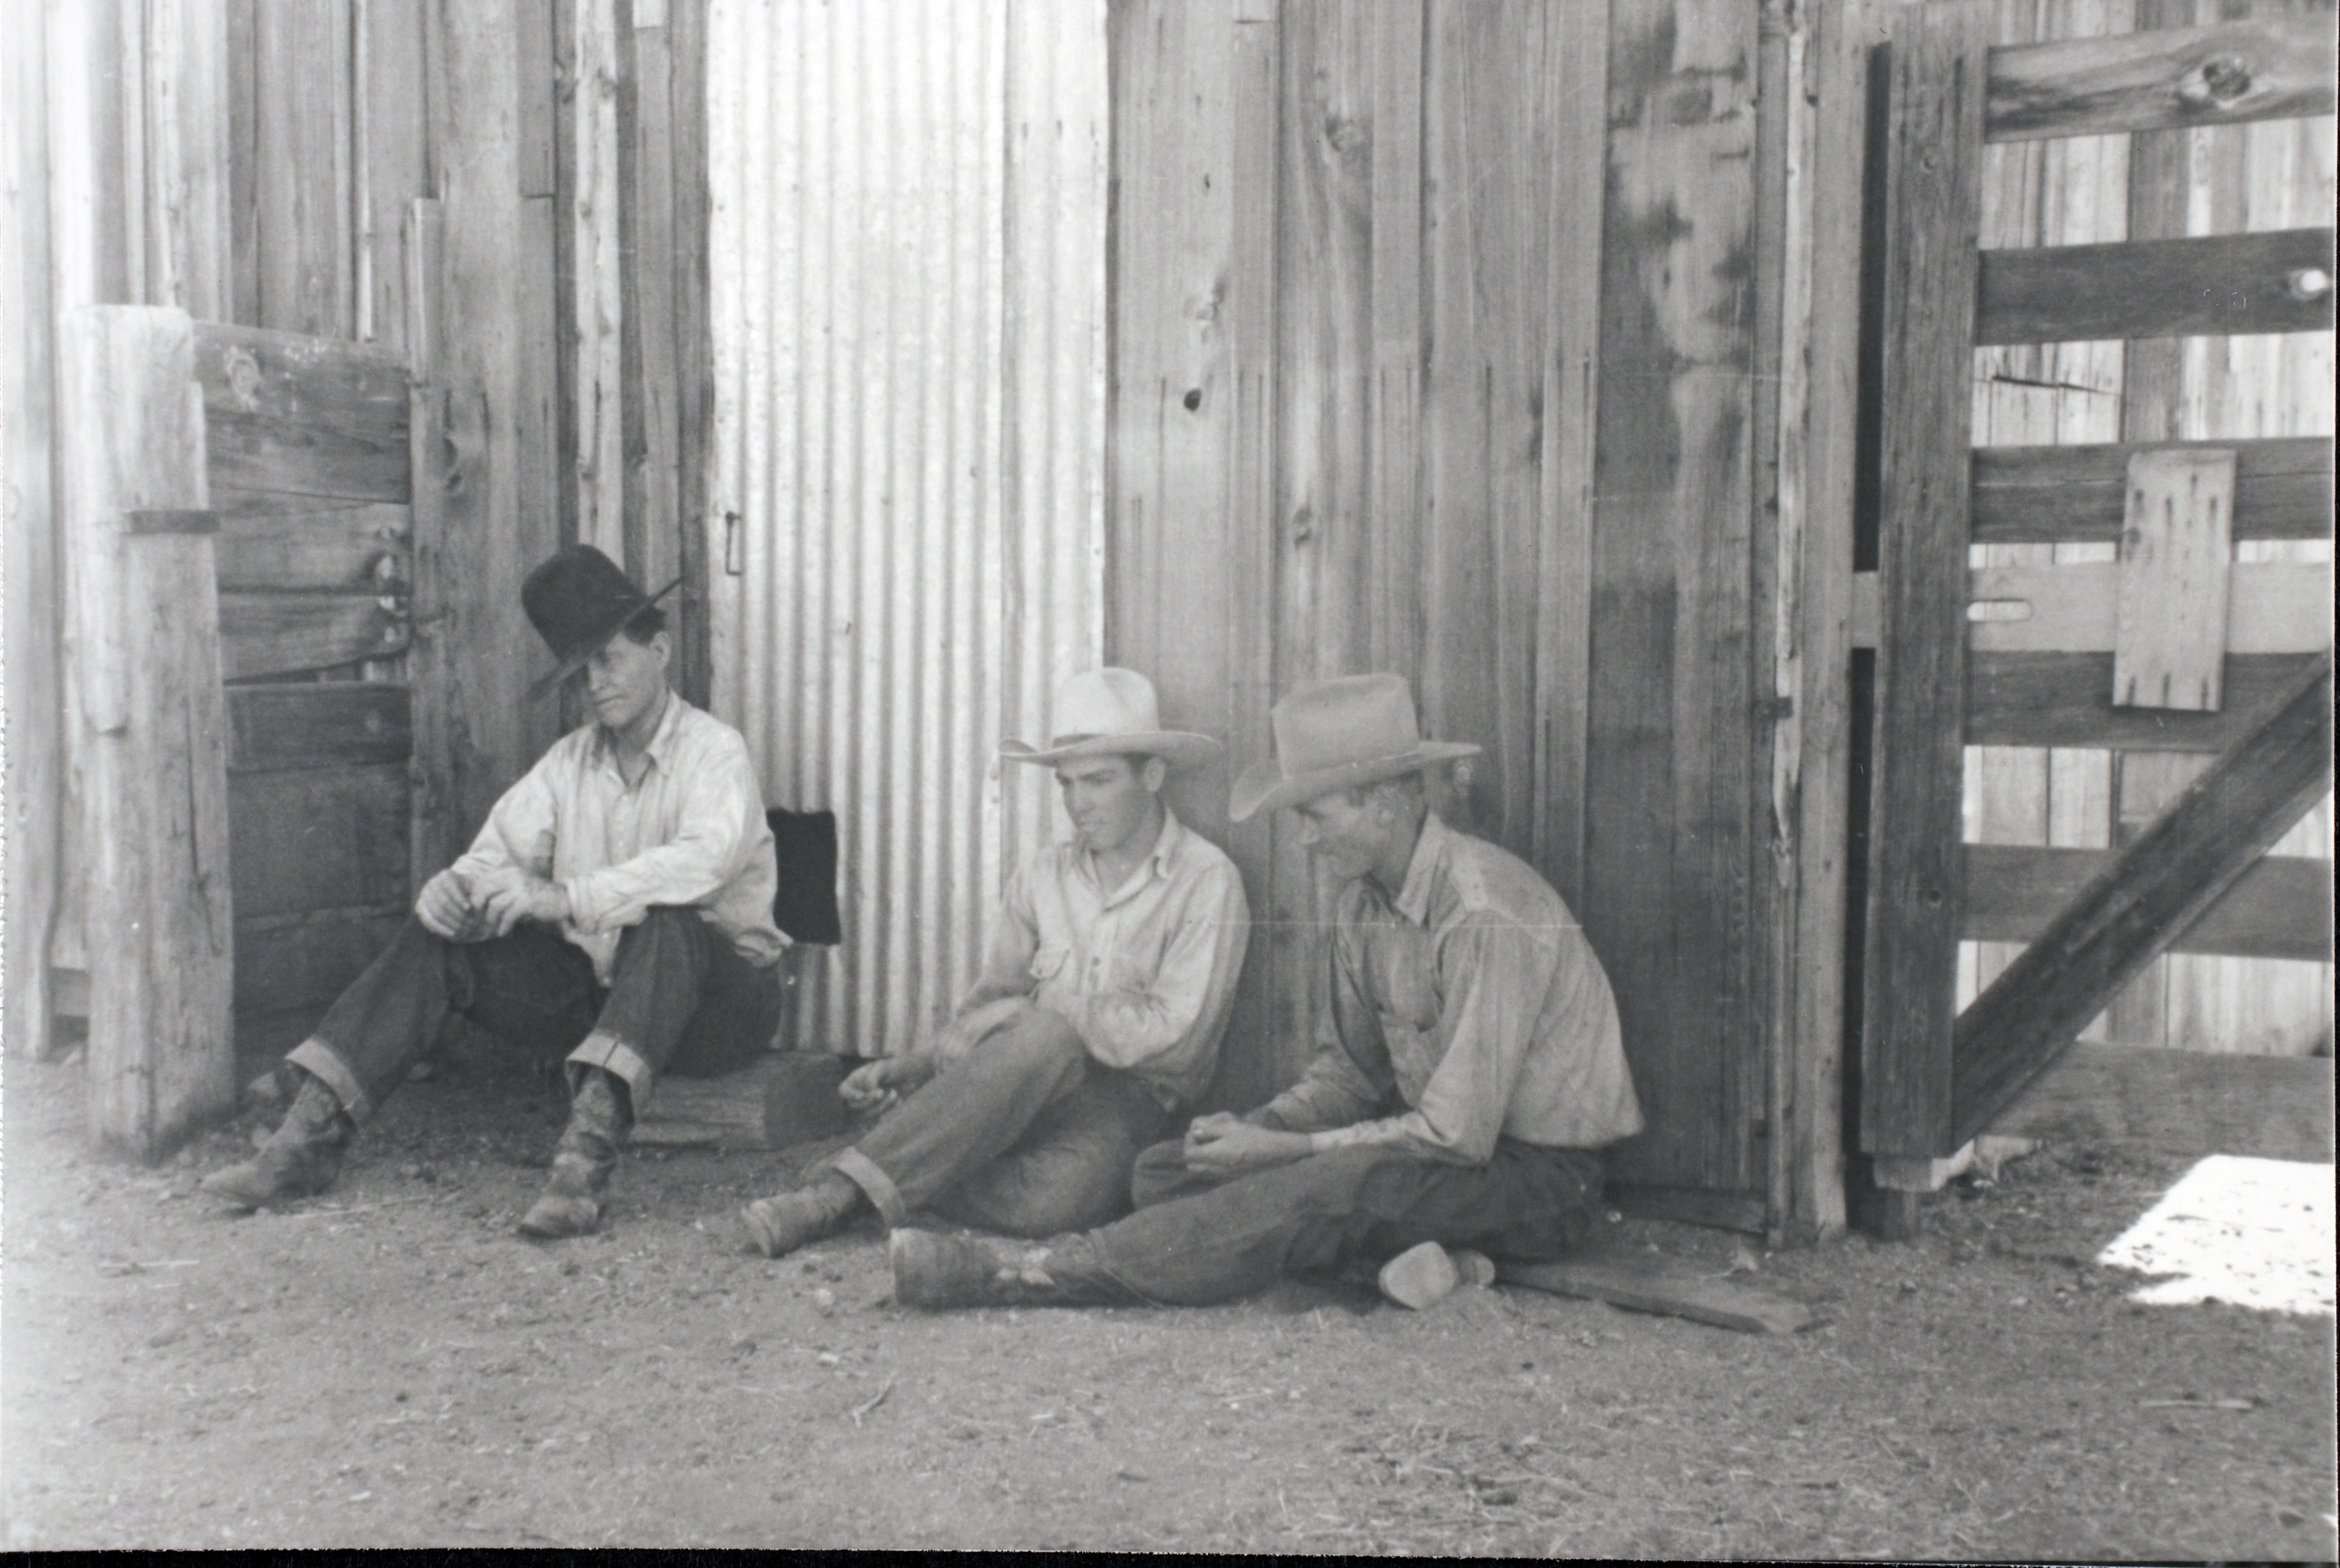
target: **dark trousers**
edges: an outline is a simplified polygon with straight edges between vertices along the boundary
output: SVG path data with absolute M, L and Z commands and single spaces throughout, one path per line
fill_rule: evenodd
M 1130 1169 L 1139 1151 L 1166 1130 L 1172 1119 L 1137 1079 L 1093 1061 L 1069 1023 L 1036 1008 L 990 1035 L 900 1103 L 832 1164 L 859 1185 L 889 1225 L 899 1225 L 911 1210 L 923 1209 L 956 1222 L 1004 1234 L 1039 1237 L 1102 1224 L 1128 1210 Z
M 634 1109 L 642 1108 L 659 1072 L 707 1077 L 746 1066 L 768 1045 L 779 1021 L 783 991 L 779 968 L 755 969 L 692 909 L 658 906 L 621 936 L 609 988 L 599 986 L 590 959 L 551 927 L 526 922 L 502 937 L 463 944 L 439 938 L 411 915 L 392 942 L 342 995 L 288 1060 L 325 1081 L 355 1120 L 363 1121 L 405 1079 L 451 1012 L 488 1030 L 520 1050 L 610 1070 L 627 1083 Z
M 1161 1143 L 1143 1152 L 1132 1178 L 1136 1213 L 1086 1235 L 1102 1271 L 1140 1299 L 1175 1305 L 1205 1304 L 1251 1294 L 1286 1274 L 1330 1270 L 1354 1259 L 1377 1263 L 1425 1240 L 1473 1248 L 1499 1258 L 1545 1262 L 1562 1257 L 1591 1234 L 1599 1217 L 1603 1176 L 1598 1156 L 1589 1151 L 1552 1149 L 1503 1139 L 1484 1166 L 1449 1165 L 1391 1147 L 1356 1146 L 1315 1154 L 1280 1167 L 1225 1178 L 1190 1169 L 1178 1142 Z

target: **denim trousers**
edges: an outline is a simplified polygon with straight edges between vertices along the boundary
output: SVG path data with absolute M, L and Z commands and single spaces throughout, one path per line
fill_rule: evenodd
M 460 1015 L 522 1051 L 581 1066 L 603 1067 L 626 1083 L 633 1108 L 639 1112 L 661 1071 L 708 1077 L 747 1065 L 767 1047 L 778 1022 L 784 992 L 780 969 L 750 966 L 694 909 L 660 906 L 622 934 L 607 989 L 598 983 L 590 958 L 548 925 L 523 922 L 503 937 L 467 943 L 441 939 L 411 915 L 391 943 L 344 991 L 288 1060 L 323 1080 L 355 1120 L 363 1122 L 406 1078 L 450 1015 Z
M 1591 1234 L 1601 1212 L 1603 1169 L 1591 1151 L 1541 1147 L 1504 1138 L 1483 1166 L 1443 1163 L 1396 1147 L 1359 1145 L 1313 1154 L 1282 1166 L 1226 1177 L 1188 1168 L 1180 1142 L 1165 1142 L 1143 1151 L 1132 1178 L 1135 1213 L 1086 1235 L 1099 1271 L 1142 1301 L 1197 1306 L 1252 1294 L 1287 1274 L 1329 1271 L 1353 1262 L 1377 1263 L 1423 1241 L 1471 1247 L 1504 1260 L 1551 1261 L 1566 1254 Z
M 1103 1224 L 1129 1209 L 1131 1168 L 1138 1153 L 1168 1129 L 1172 1119 L 1139 1079 L 1094 1061 L 1069 1024 L 1054 1013 L 1034 1008 L 987 1037 L 907 1098 L 830 1165 L 858 1183 L 889 1225 L 900 1225 L 914 1210 L 997 1233 L 1037 1238 Z

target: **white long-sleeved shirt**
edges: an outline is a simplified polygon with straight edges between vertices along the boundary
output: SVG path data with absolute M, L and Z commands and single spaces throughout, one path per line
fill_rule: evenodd
M 1250 931 L 1240 873 L 1220 848 L 1185 829 L 1166 808 L 1162 828 L 1147 861 L 1116 890 L 1101 887 L 1092 855 L 1076 840 L 1051 843 L 1030 857 L 1010 880 L 989 940 L 984 969 L 955 1015 L 955 1027 L 1003 998 L 1022 997 L 1065 1018 L 1078 1033 L 1093 1060 L 1132 1071 L 1168 1107 L 1193 1103 L 1211 1082 Z
M 620 935 L 656 905 L 696 907 L 753 966 L 769 966 L 789 943 L 772 918 L 778 869 L 759 784 L 743 738 L 731 727 L 672 694 L 646 750 L 649 766 L 637 784 L 626 784 L 607 732 L 595 724 L 564 735 L 499 800 L 474 843 L 452 867 L 481 893 L 515 871 L 559 883 L 570 902 L 562 935 L 590 955 L 598 976 L 607 983 Z
M 1315 1052 L 1302 1079 L 1258 1113 L 1266 1126 L 1309 1133 L 1317 1150 L 1359 1143 L 1393 1143 L 1452 1163 L 1484 1163 L 1501 1136 L 1547 1147 L 1596 1149 L 1635 1133 L 1644 1125 L 1622 1049 L 1619 1021 L 1606 974 L 1564 902 L 1529 865 L 1498 846 L 1449 829 L 1434 814 L 1425 817 L 1403 884 L 1393 902 L 1367 878 L 1352 884 L 1340 898 L 1332 955 L 1332 1004 L 1319 1022 Z

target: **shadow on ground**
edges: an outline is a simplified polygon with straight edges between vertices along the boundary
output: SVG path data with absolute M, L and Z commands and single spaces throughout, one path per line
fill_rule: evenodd
M 2333 1322 L 2210 1306 L 2148 1308 L 2125 1299 L 2138 1281 L 2090 1260 L 2183 1169 L 2184 1161 L 2054 1150 L 1929 1200 L 1919 1241 L 1755 1257 L 1729 1235 L 1628 1220 L 1609 1239 L 1724 1273 L 1737 1264 L 1818 1310 L 1807 1332 L 1763 1338 L 1516 1289 L 1467 1290 L 1416 1315 L 1338 1287 L 1298 1285 L 1224 1309 L 910 1313 L 894 1307 L 875 1225 L 777 1263 L 733 1251 L 729 1213 L 786 1180 L 790 1156 L 646 1155 L 622 1171 L 602 1235 L 540 1247 L 513 1236 L 561 1119 L 558 1091 L 488 1057 L 406 1090 L 362 1136 L 336 1189 L 283 1213 L 229 1218 L 193 1191 L 200 1174 L 237 1156 L 252 1124 L 223 1128 L 159 1169 L 120 1165 L 84 1149 L 80 1065 L 6 1064 L 1 1447 L 7 1542 L 18 1547 L 567 1545 L 997 1548 L 1657 1556 L 2333 1558 Z

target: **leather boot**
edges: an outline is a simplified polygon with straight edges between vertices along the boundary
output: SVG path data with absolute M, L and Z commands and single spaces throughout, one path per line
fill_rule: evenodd
M 740 1213 L 754 1248 L 768 1257 L 779 1257 L 838 1229 L 861 1208 L 866 1198 L 859 1186 L 833 1168 L 823 1169 L 800 1188 L 749 1204 Z
M 1102 1305 L 1137 1300 L 1138 1297 L 1106 1273 L 1086 1238 L 1066 1235 L 1040 1247 L 1006 1240 L 905 1228 L 891 1232 L 888 1247 L 897 1305 L 932 1308 L 1036 1305 Z
M 321 1080 L 297 1068 L 288 1069 L 300 1085 L 283 1121 L 251 1160 L 214 1172 L 201 1182 L 201 1189 L 245 1210 L 325 1191 L 337 1176 L 342 1155 L 356 1128 L 333 1093 Z
M 605 1070 L 580 1069 L 580 1080 L 572 1095 L 570 1118 L 556 1147 L 550 1175 L 542 1193 L 519 1224 L 521 1234 L 539 1238 L 556 1238 L 588 1234 L 597 1227 L 602 1209 L 602 1196 L 631 1124 L 626 1096 L 617 1080 Z

